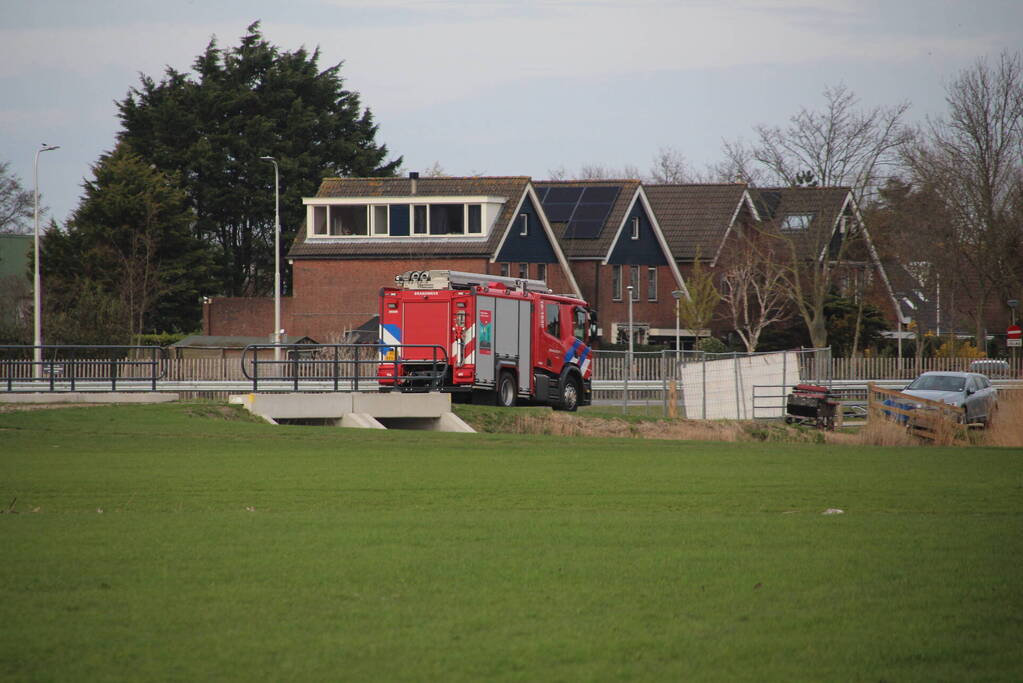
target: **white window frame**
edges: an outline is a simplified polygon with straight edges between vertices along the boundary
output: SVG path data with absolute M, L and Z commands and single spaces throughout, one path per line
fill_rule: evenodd
M 638 216 L 631 219 L 631 240 L 638 240 L 640 237 L 640 220 Z
M 529 262 L 519 262 L 519 271 L 518 277 L 521 279 L 529 279 Z
M 537 263 L 537 279 L 546 282 L 547 276 L 547 263 Z
M 510 277 L 510 262 L 500 262 L 500 276 L 505 277 Z
M 623 284 L 622 279 L 623 274 L 621 265 L 612 265 L 612 278 L 611 282 L 612 288 L 612 301 L 622 301 Z
M 630 285 L 632 285 L 632 301 L 635 302 L 640 300 L 640 266 L 636 265 L 632 265 L 629 272 L 630 278 Z
M 520 213 L 519 216 L 520 227 L 519 236 L 528 236 L 529 232 L 529 217 L 527 213 Z
M 369 227 L 369 235 L 375 237 L 382 237 L 389 236 L 390 212 L 390 206 L 386 204 L 372 204 L 368 206 L 370 216 Z M 384 211 L 384 222 L 383 231 L 377 232 L 377 220 L 378 210 L 382 208 Z
M 658 275 L 656 266 L 648 266 L 647 271 L 647 300 L 653 302 L 657 302 L 657 277 Z
M 373 197 L 314 198 L 302 199 L 307 211 L 306 220 L 306 236 L 314 240 L 323 239 L 364 239 L 369 238 L 403 240 L 419 238 L 444 239 L 487 239 L 494 228 L 494 224 L 508 198 L 486 195 L 471 196 Z M 365 207 L 367 234 L 351 235 L 331 234 L 332 213 L 340 207 Z M 461 205 L 464 233 L 431 234 L 430 206 L 441 205 Z M 390 222 L 392 206 L 406 206 L 409 213 L 408 235 L 392 235 Z M 416 220 L 415 215 L 417 207 L 425 207 L 425 232 L 416 232 Z M 470 213 L 473 206 L 479 213 L 478 232 L 471 230 Z M 317 232 L 317 215 L 321 211 L 324 219 L 323 232 Z M 384 218 L 381 207 L 386 207 L 386 225 L 380 230 L 378 216 Z

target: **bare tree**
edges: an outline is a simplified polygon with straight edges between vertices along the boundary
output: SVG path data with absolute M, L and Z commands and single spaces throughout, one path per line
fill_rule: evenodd
M 643 175 L 636 166 L 627 164 L 622 167 L 613 167 L 598 163 L 589 163 L 581 165 L 577 171 L 570 171 L 564 165 L 548 170 L 549 179 L 557 181 L 586 180 L 609 180 L 632 179 L 643 179 Z
M 700 330 L 708 328 L 717 307 L 721 299 L 720 293 L 715 285 L 712 273 L 704 269 L 698 257 L 694 263 L 692 269 L 686 278 L 686 295 L 681 297 L 678 301 L 679 320 L 682 325 L 698 334 Z
M 774 256 L 761 250 L 753 239 L 745 239 L 733 259 L 725 267 L 721 276 L 721 300 L 725 303 L 731 324 L 742 340 L 749 353 L 756 351 L 762 332 L 769 326 L 787 318 L 787 305 L 790 299 L 786 280 L 784 266 L 775 260 Z
M 962 269 L 957 273 L 961 288 L 968 287 L 974 306 L 973 316 L 978 342 L 984 337 L 984 309 L 994 294 L 1023 286 L 1023 225 L 1020 221 L 1019 207 L 1023 199 L 1023 55 L 1003 53 L 993 65 L 982 59 L 960 73 L 948 86 L 946 98 L 948 112 L 946 117 L 929 121 L 915 144 L 906 150 L 905 158 L 918 185 L 932 188 L 945 216 L 940 234 L 945 250 L 953 250 L 962 262 Z
M 755 125 L 756 141 L 750 145 L 740 141 L 725 143 L 726 164 L 736 176 L 748 182 L 775 183 L 790 186 L 802 185 L 807 173 L 821 186 L 851 186 L 858 202 L 872 195 L 885 168 L 893 168 L 899 162 L 899 149 L 912 138 L 903 121 L 910 104 L 905 102 L 892 107 L 875 107 L 864 110 L 858 108 L 858 99 L 845 85 L 838 85 L 824 89 L 825 106 L 820 110 L 802 109 L 791 118 L 788 127 Z
M 30 231 L 34 210 L 33 194 L 23 188 L 20 179 L 9 171 L 9 162 L 0 162 L 0 233 L 26 233 Z
M 684 155 L 676 147 L 661 147 L 655 155 L 649 175 L 649 180 L 654 183 L 672 184 L 693 183 L 693 174 Z
M 433 164 L 422 173 L 423 177 L 428 178 L 435 178 L 448 177 L 449 175 L 443 168 L 439 162 L 434 160 Z

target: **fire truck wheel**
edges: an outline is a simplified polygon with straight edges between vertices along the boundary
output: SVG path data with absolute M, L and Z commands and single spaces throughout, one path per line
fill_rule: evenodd
M 578 381 L 571 376 L 566 378 L 562 392 L 561 400 L 557 406 L 558 409 L 572 412 L 578 410 L 580 390 Z
M 512 373 L 508 372 L 501 373 L 496 394 L 496 404 L 501 407 L 511 407 L 515 405 L 516 397 L 516 386 L 515 379 Z

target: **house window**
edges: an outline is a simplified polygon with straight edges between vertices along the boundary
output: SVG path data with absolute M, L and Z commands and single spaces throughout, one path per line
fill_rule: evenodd
M 543 263 L 539 263 L 537 266 L 537 279 L 546 282 L 547 276 L 547 264 Z
M 622 300 L 622 266 L 618 265 L 612 265 L 612 292 L 613 300 L 618 301 Z
M 429 208 L 429 235 L 465 234 L 465 210 L 463 204 L 431 204 Z
M 798 213 L 796 214 L 788 214 L 783 218 L 780 229 L 784 232 L 805 232 L 808 228 L 814 217 L 814 213 Z
M 470 234 L 482 234 L 482 205 L 476 204 L 467 205 L 467 232 Z
M 403 236 L 484 236 L 484 204 L 452 203 L 418 204 L 407 204 L 391 201 L 384 201 L 380 203 L 335 203 L 309 206 L 307 214 L 307 235 L 318 237 L 376 237 Z M 525 230 L 526 213 L 521 215 L 520 228 Z M 396 211 L 396 225 L 391 225 L 391 215 Z M 411 222 L 406 228 L 406 221 Z
M 368 235 L 367 205 L 344 205 L 330 207 L 330 234 L 343 236 L 354 235 Z
M 327 212 L 328 210 L 326 206 L 313 206 L 313 235 L 327 235 Z
M 635 217 L 631 219 L 631 240 L 638 240 L 640 236 L 640 222 L 639 217 Z
M 418 235 L 424 235 L 428 234 L 428 205 L 413 205 L 413 234 Z
M 630 284 L 632 287 L 632 300 L 637 302 L 640 298 L 639 286 L 640 284 L 640 266 L 630 266 Z
M 527 236 L 529 228 L 529 218 L 527 213 L 523 213 L 519 215 L 519 222 L 520 230 L 519 234 L 522 236 Z
M 648 267 L 647 271 L 648 291 L 648 301 L 657 301 L 657 267 Z
M 519 275 L 518 275 L 520 279 L 528 279 L 529 275 L 529 263 L 520 263 L 519 266 Z
M 500 263 L 500 275 L 503 277 L 510 277 L 510 263 Z
M 373 227 L 373 235 L 389 235 L 389 207 L 386 205 L 376 205 L 372 207 Z

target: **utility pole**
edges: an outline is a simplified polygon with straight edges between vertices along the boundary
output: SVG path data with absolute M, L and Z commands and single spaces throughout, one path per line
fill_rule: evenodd
M 39 229 L 39 194 L 38 171 L 39 155 L 43 152 L 59 149 L 59 146 L 48 145 L 43 143 L 36 153 L 34 168 L 34 373 L 34 377 L 38 378 L 42 377 L 42 331 L 41 320 L 42 316 L 41 293 L 40 260 Z

